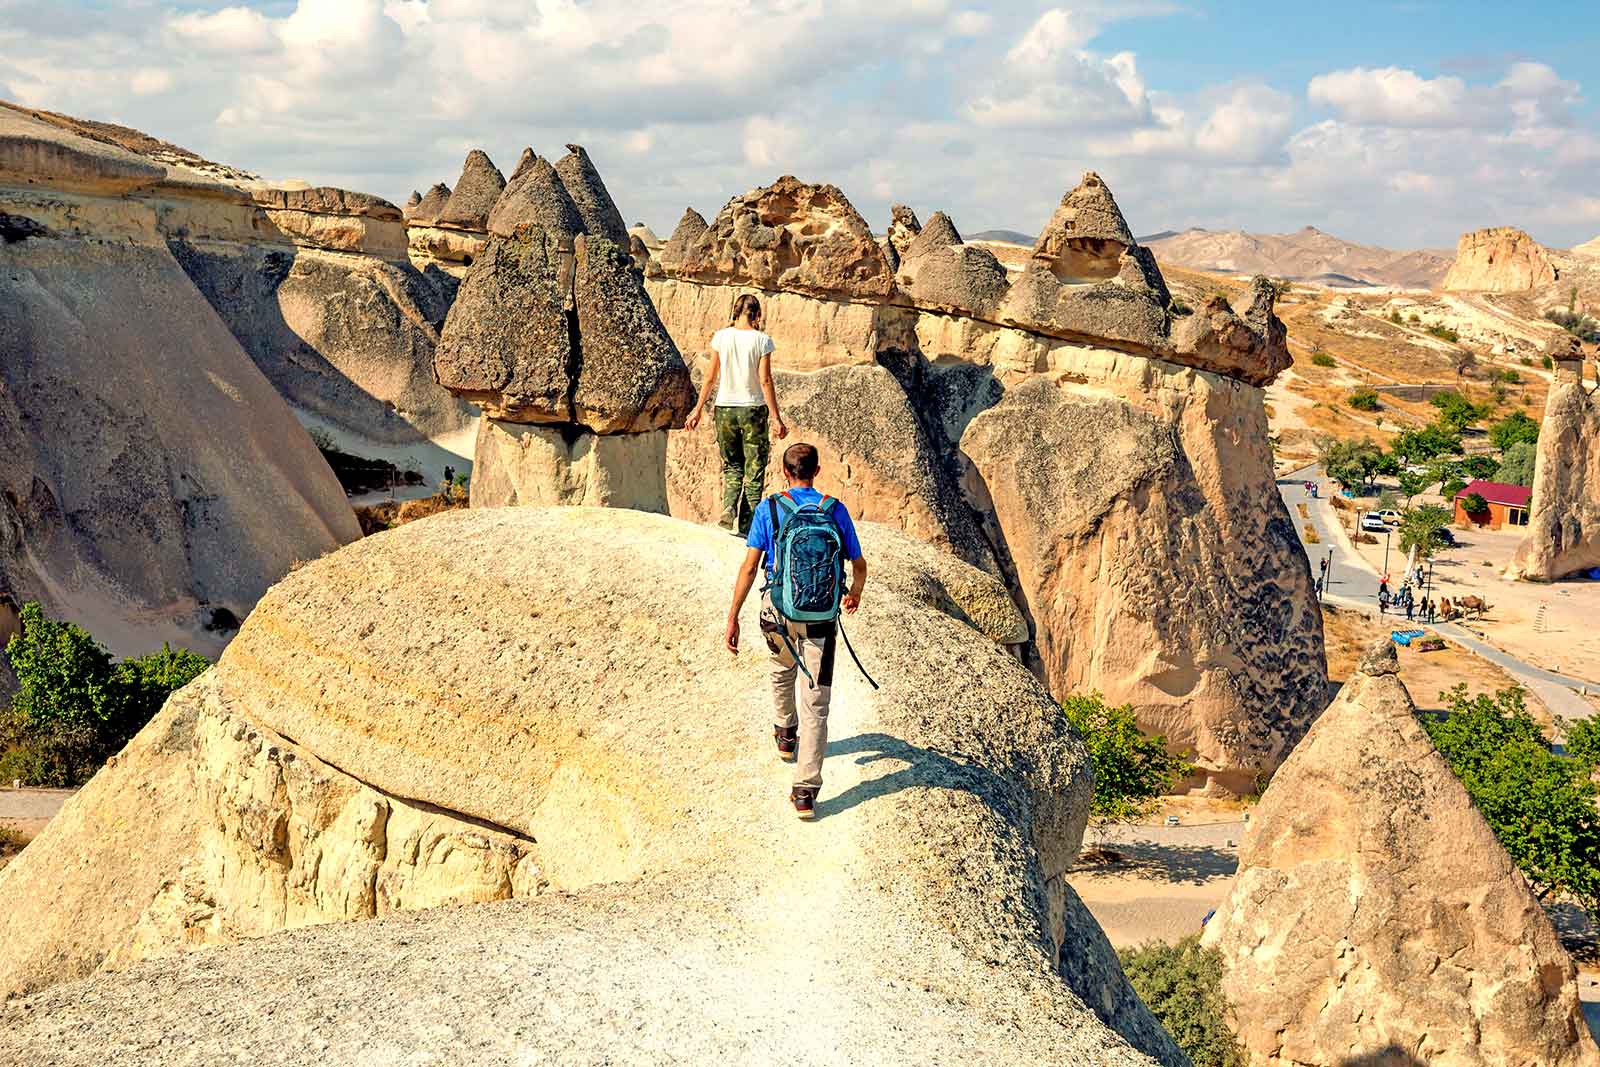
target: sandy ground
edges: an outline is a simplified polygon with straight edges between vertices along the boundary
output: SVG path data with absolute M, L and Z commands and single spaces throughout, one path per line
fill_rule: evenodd
M 1600 629 L 1592 624 L 1600 614 L 1600 582 L 1577 579 L 1549 584 L 1508 581 L 1500 576 L 1524 535 L 1520 528 L 1507 527 L 1497 531 L 1451 527 L 1460 547 L 1437 555 L 1433 571 L 1434 594 L 1454 598 L 1465 595 L 1480 595 L 1492 605 L 1484 619 L 1466 622 L 1466 626 L 1491 643 L 1525 661 L 1545 669 L 1600 682 Z M 1362 555 L 1382 574 L 1385 554 L 1381 535 L 1377 545 L 1357 545 Z M 1404 565 L 1395 536 L 1389 559 L 1390 573 L 1398 574 Z M 1542 606 L 1544 622 L 1538 625 Z
M 12 788 L 8 784 L 0 790 L 0 829 L 6 844 L 0 845 L 0 868 L 4 867 L 20 848 L 39 834 L 64 803 L 76 791 L 68 789 Z
M 1151 940 L 1174 941 L 1200 930 L 1203 919 L 1224 900 L 1237 866 L 1238 845 L 1247 827 L 1239 812 L 1218 812 L 1226 820 L 1200 825 L 1130 827 L 1102 836 L 1091 833 L 1085 849 L 1093 845 L 1122 855 L 1122 861 L 1108 864 L 1081 864 L 1067 878 L 1104 930 L 1114 947 L 1123 948 Z M 1192 806 L 1185 816 L 1197 817 Z

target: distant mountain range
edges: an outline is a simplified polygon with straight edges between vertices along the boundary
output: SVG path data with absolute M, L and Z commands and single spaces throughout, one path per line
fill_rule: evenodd
M 992 229 L 975 233 L 962 235 L 965 241 L 989 241 L 1031 246 L 1036 243 L 1036 238 L 1020 231 L 1005 229 Z
M 1137 239 L 1152 250 L 1160 262 L 1191 269 L 1243 274 L 1259 274 L 1338 287 L 1373 285 L 1426 289 L 1438 286 L 1454 259 L 1454 252 L 1429 250 L 1400 251 L 1355 244 L 1308 226 L 1291 234 L 1254 234 L 1243 231 L 1216 231 L 1194 228 L 1179 232 L 1165 231 Z

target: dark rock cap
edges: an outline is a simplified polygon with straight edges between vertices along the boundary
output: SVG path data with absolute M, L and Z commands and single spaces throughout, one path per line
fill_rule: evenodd
M 582 218 L 567 189 L 551 164 L 542 157 L 536 157 L 531 165 L 507 185 L 489 215 L 487 225 L 489 233 L 508 238 L 523 224 L 533 224 L 542 230 L 546 238 L 567 241 L 586 230 Z
M 902 252 L 902 258 L 914 258 L 936 249 L 960 245 L 964 242 L 953 222 L 943 211 L 936 211 L 915 237 Z
M 489 213 L 505 188 L 507 182 L 487 154 L 479 149 L 474 149 L 467 155 L 458 183 L 438 218 L 439 223 L 466 229 L 482 230 L 486 228 Z
M 530 167 L 531 168 L 538 157 L 530 147 L 525 147 L 520 156 L 517 164 L 508 180 L 508 183 L 524 176 Z
M 412 215 L 422 200 L 422 195 L 418 190 L 413 190 L 401 208 L 403 217 L 409 220 Z
M 437 183 L 429 189 L 411 213 L 409 221 L 424 224 L 431 224 L 437 221 L 451 194 L 450 188 L 442 183 Z
M 626 249 L 628 240 L 627 230 L 622 217 L 585 149 L 580 145 L 567 144 L 568 154 L 556 163 L 555 170 L 577 208 L 587 233 L 604 237 Z
M 693 207 L 687 207 L 671 235 L 659 253 L 657 260 L 664 269 L 671 271 L 683 263 L 687 253 L 708 229 L 708 222 Z

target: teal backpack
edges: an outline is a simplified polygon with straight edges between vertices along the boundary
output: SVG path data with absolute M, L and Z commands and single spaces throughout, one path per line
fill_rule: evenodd
M 767 498 L 775 541 L 770 594 L 774 608 L 784 618 L 797 623 L 822 623 L 836 621 L 844 591 L 844 545 L 842 532 L 832 514 L 835 501 L 825 494 L 816 504 L 798 504 L 787 491 Z
M 769 593 L 774 610 L 785 619 L 798 624 L 834 623 L 862 677 L 876 690 L 878 685 L 866 672 L 844 632 L 840 616 L 841 601 L 845 593 L 843 534 L 833 514 L 837 501 L 824 494 L 817 503 L 799 504 L 788 491 L 768 497 L 774 546 Z M 777 634 L 801 670 L 814 687 L 818 684 L 784 630 Z

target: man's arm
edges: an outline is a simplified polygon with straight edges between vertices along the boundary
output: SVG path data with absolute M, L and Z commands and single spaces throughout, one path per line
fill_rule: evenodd
M 771 367 L 771 353 L 761 357 L 758 367 L 758 371 L 762 392 L 772 419 L 775 436 L 781 440 L 787 436 L 788 429 L 781 416 L 777 403 Z
M 714 391 L 720 372 L 720 354 L 713 350 L 711 359 L 701 391 L 694 409 L 685 422 L 685 428 L 689 430 L 695 430 L 701 420 L 703 409 Z
M 858 609 L 868 570 L 864 557 L 859 556 L 851 561 L 852 578 L 850 589 L 842 599 L 840 604 L 845 612 L 852 614 Z
M 748 548 L 746 556 L 736 576 L 733 598 L 728 615 L 725 634 L 725 647 L 732 653 L 737 654 L 740 632 L 739 615 L 745 601 L 754 583 L 764 554 L 761 549 Z

